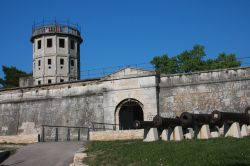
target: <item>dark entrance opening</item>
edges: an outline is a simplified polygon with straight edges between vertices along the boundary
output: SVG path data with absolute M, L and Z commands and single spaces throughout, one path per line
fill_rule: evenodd
M 136 120 L 144 121 L 143 120 L 143 111 L 141 107 L 137 102 L 133 101 L 126 102 L 128 103 L 123 104 L 119 112 L 119 126 L 120 130 L 124 130 L 135 129 L 133 126 L 133 122 Z

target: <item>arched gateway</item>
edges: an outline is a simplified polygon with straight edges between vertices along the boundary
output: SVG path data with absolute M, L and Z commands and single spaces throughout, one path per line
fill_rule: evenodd
M 143 105 L 139 101 L 135 99 L 129 98 L 130 99 L 126 99 L 119 103 L 117 107 L 116 108 L 116 116 L 115 114 L 116 119 L 116 123 L 120 124 L 119 125 L 119 129 L 121 130 L 125 130 L 134 129 L 133 124 L 134 121 L 137 120 L 143 121 L 144 117 L 143 116 Z

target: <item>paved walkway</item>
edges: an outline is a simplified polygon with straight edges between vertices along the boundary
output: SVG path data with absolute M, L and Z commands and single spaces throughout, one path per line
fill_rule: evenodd
M 83 142 L 51 142 L 47 143 L 38 143 L 25 146 L 19 149 L 18 150 L 15 154 L 11 156 L 6 160 L 2 163 L 1 162 L 0 166 L 4 165 L 5 166 L 69 166 L 69 165 L 73 160 L 74 153 L 80 148 L 83 147 Z

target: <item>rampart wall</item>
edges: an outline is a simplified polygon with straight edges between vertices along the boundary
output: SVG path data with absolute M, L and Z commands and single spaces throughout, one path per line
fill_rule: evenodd
M 164 116 L 177 116 L 181 113 L 186 111 L 191 112 L 196 112 L 209 113 L 214 110 L 234 112 L 243 112 L 246 106 L 250 105 L 250 67 L 245 67 L 247 68 L 242 67 L 242 68 L 209 71 L 207 72 L 200 72 L 188 74 L 164 75 L 161 76 L 160 89 L 160 113 Z

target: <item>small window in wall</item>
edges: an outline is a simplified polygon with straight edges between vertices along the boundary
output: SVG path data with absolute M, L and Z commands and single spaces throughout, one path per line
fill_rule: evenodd
M 60 65 L 64 65 L 64 59 L 61 58 L 60 61 Z
M 60 82 L 64 82 L 64 79 L 60 79 Z
M 47 41 L 47 46 L 48 48 L 52 47 L 52 38 L 48 38 Z
M 59 47 L 64 48 L 65 46 L 65 40 L 63 39 L 59 39 Z
M 51 65 L 51 59 L 48 59 L 48 65 Z
M 38 60 L 38 66 L 41 66 L 41 60 Z
M 37 49 L 41 49 L 41 40 L 38 40 L 37 43 Z
M 48 84 L 51 84 L 52 80 L 50 79 L 48 79 Z
M 38 85 L 41 85 L 41 81 L 38 81 Z
M 70 47 L 71 49 L 75 49 L 75 41 L 73 40 L 71 40 Z
M 70 61 L 72 67 L 73 65 L 74 67 L 74 60 L 73 59 Z

